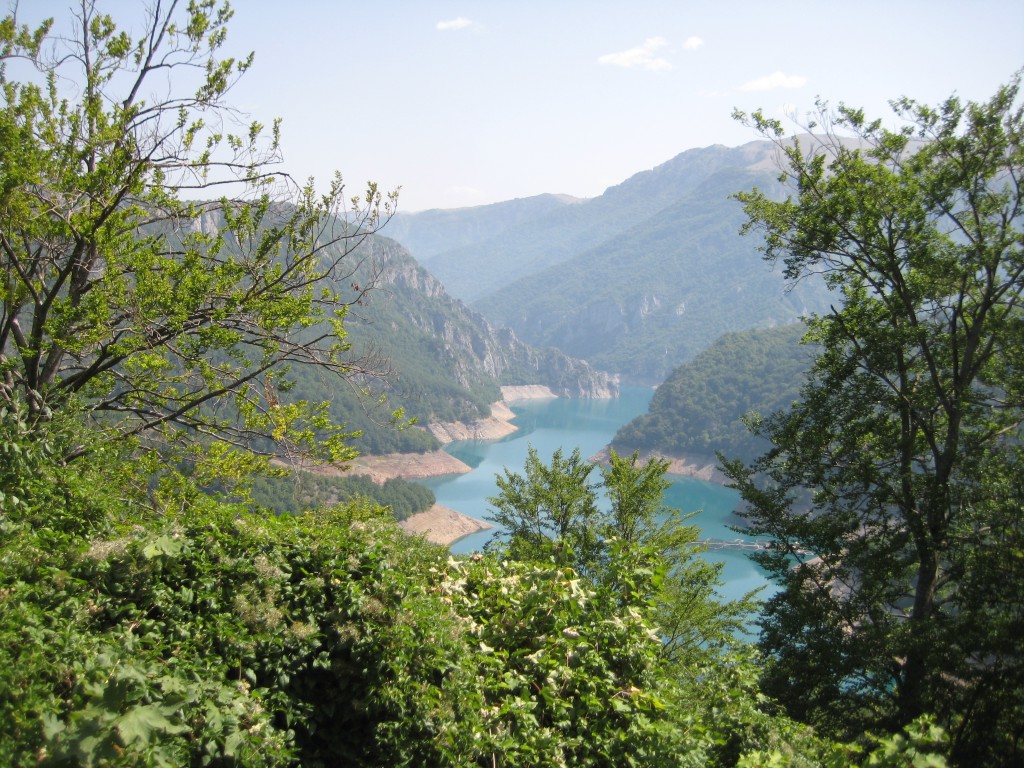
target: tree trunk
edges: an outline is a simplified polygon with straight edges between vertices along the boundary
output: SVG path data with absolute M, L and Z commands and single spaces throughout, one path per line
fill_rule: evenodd
M 910 618 L 909 642 L 905 652 L 904 673 L 898 701 L 899 710 L 898 715 L 900 725 L 904 725 L 924 713 L 925 683 L 929 672 L 930 640 L 930 626 L 934 610 L 934 599 L 939 573 L 939 560 L 936 550 L 929 548 L 922 553 L 917 575 L 914 597 L 914 603 Z

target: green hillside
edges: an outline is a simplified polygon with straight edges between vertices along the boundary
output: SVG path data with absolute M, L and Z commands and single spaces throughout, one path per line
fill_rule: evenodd
M 396 242 L 376 235 L 366 240 L 352 257 L 355 272 L 335 282 L 335 288 L 355 301 L 345 322 L 353 357 L 390 374 L 385 378 L 358 376 L 351 387 L 329 387 L 308 369 L 292 370 L 293 396 L 316 401 L 330 400 L 330 417 L 347 424 L 350 430 L 363 432 L 353 443 L 364 453 L 420 452 L 438 447 L 436 439 L 421 427 L 396 430 L 389 415 L 398 407 L 422 425 L 432 422 L 470 421 L 489 415 L 489 405 L 500 398 L 501 384 L 545 384 L 560 394 L 575 396 L 604 396 L 614 391 L 611 381 L 582 361 L 574 360 L 554 349 L 540 350 L 529 348 L 508 331 L 496 331 L 478 314 L 456 300 Z M 356 291 L 374 285 L 359 298 Z
M 479 303 L 493 322 L 513 327 L 529 343 L 541 346 L 553 345 L 602 369 L 620 373 L 628 380 L 654 384 L 664 380 L 677 365 L 694 357 L 724 333 L 791 323 L 800 317 L 825 308 L 827 295 L 822 283 L 810 279 L 788 290 L 780 272 L 766 269 L 753 239 L 738 235 L 743 211 L 729 196 L 734 191 L 770 181 L 762 173 L 743 170 L 725 170 L 708 179 L 686 197 L 612 239 L 564 263 L 511 284 Z
M 827 293 L 820 281 L 808 280 L 787 289 L 781 274 L 765 268 L 755 238 L 743 238 L 737 233 L 743 221 L 741 206 L 730 196 L 752 186 L 779 191 L 772 144 L 761 141 L 734 148 L 715 146 L 687 151 L 653 169 L 641 172 L 590 200 L 555 208 L 530 220 L 498 222 L 486 208 L 455 210 L 447 220 L 436 215 L 421 222 L 403 220 L 395 237 L 410 242 L 441 238 L 444 229 L 457 248 L 431 255 L 429 267 L 451 293 L 468 301 L 495 325 L 512 328 L 528 345 L 554 347 L 635 383 L 656 384 L 724 333 L 791 323 L 808 313 L 827 309 Z M 465 242 L 471 231 L 479 239 Z
M 804 331 L 802 323 L 777 328 L 727 334 L 691 361 L 678 367 L 656 392 L 646 413 L 620 429 L 611 445 L 622 454 L 638 449 L 673 456 L 693 455 L 711 458 L 717 450 L 731 457 L 750 462 L 769 447 L 767 443 L 748 431 L 741 418 L 748 413 L 767 415 L 786 406 L 798 397 L 801 383 L 811 361 L 812 349 L 799 343 Z

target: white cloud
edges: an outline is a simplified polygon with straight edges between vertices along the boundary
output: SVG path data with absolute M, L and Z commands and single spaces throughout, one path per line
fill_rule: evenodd
M 683 42 L 683 48 L 687 50 L 696 50 L 703 46 L 704 42 L 702 38 L 695 36 L 690 36 Z
M 671 63 L 666 59 L 656 56 L 655 52 L 667 45 L 667 41 L 660 36 L 646 39 L 643 45 L 622 51 L 603 55 L 597 61 L 602 64 L 607 64 L 629 68 L 640 67 L 650 70 L 664 70 L 671 69 Z
M 740 90 L 747 91 L 761 91 L 772 90 L 782 88 L 799 88 L 806 84 L 808 78 L 798 75 L 787 75 L 779 70 L 769 75 L 750 81 L 740 86 Z
M 474 22 L 461 16 L 454 19 L 441 21 L 436 24 L 436 29 L 442 31 L 461 30 L 473 26 Z

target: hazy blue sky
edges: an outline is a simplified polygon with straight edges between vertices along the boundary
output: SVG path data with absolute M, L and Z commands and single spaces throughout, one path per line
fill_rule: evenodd
M 869 0 L 860 2 L 719 0 L 712 2 L 633 0 L 506 0 L 502 2 L 411 0 L 237 0 L 227 48 L 233 52 L 256 50 L 256 64 L 232 96 L 235 103 L 263 122 L 282 116 L 286 168 L 301 180 L 311 175 L 326 181 L 337 168 L 355 188 L 370 178 L 389 188 L 401 185 L 401 210 L 474 205 L 548 192 L 587 197 L 693 147 L 715 144 L 739 145 L 757 137 L 730 118 L 733 108 L 808 111 L 816 96 L 864 107 L 874 116 L 890 116 L 887 100 L 904 94 L 932 104 L 955 92 L 968 99 L 985 99 L 1024 64 L 1024 3 L 1019 0 Z M 60 9 L 68 4 L 54 0 L 21 0 L 23 10 L 41 3 Z M 130 0 L 109 3 L 115 17 Z

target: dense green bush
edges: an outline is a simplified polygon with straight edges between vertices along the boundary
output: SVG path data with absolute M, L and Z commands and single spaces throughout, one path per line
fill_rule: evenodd
M 299 515 L 262 514 L 206 496 L 186 477 L 168 473 L 153 485 L 151 468 L 126 450 L 105 449 L 104 461 L 62 463 L 65 446 L 84 437 L 74 426 L 31 434 L 16 414 L 4 410 L 0 420 L 0 709 L 0 765 L 486 766 L 587 765 L 729 766 L 748 755 L 747 765 L 843 765 L 856 752 L 818 741 L 811 731 L 773 713 L 757 689 L 757 661 L 741 649 L 682 662 L 664 654 L 649 595 L 657 574 L 623 549 L 610 553 L 615 579 L 592 581 L 553 561 L 515 562 L 488 555 L 456 560 L 443 549 L 403 534 L 388 511 L 361 500 Z M 917 748 L 918 742 L 892 743 L 891 750 Z
M 257 515 L 165 483 L 146 504 L 146 484 L 136 482 L 129 467 L 115 463 L 63 466 L 51 460 L 44 444 L 23 440 L 8 422 L 2 452 L 19 460 L 4 465 L 0 583 L 0 765 L 34 764 L 39 757 L 52 764 L 262 765 L 417 764 L 443 762 L 442 755 L 466 754 L 466 730 L 473 721 L 472 686 L 461 666 L 463 640 L 457 620 L 432 591 L 443 551 L 404 536 L 385 512 L 362 502 L 303 516 Z

